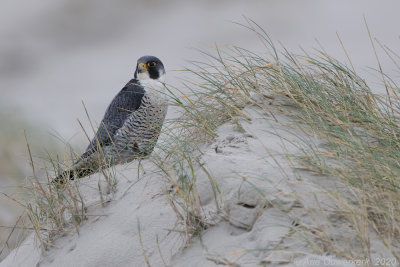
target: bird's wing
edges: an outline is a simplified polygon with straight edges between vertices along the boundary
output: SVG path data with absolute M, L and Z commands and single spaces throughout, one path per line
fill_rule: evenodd
M 125 121 L 132 112 L 136 110 L 140 107 L 142 98 L 145 92 L 143 87 L 139 84 L 137 80 L 133 79 L 114 97 L 111 103 L 108 107 L 95 136 L 81 157 L 82 160 L 87 157 L 94 152 L 98 150 L 99 147 L 103 147 L 109 145 L 113 142 L 113 137 L 117 130 L 122 127 Z

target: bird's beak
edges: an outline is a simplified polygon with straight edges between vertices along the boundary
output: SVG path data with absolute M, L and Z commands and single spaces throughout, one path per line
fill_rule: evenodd
M 145 63 L 139 63 L 138 66 L 138 73 L 142 73 L 147 71 L 147 67 Z

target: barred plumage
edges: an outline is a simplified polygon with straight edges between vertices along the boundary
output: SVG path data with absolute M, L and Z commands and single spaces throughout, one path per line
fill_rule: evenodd
M 139 59 L 135 73 L 135 78 L 130 81 L 117 95 L 113 100 L 107 109 L 96 135 L 78 161 L 68 170 L 64 171 L 53 180 L 58 183 L 63 183 L 65 179 L 69 179 L 80 178 L 86 176 L 113 165 L 129 162 L 136 159 L 148 156 L 152 152 L 157 141 L 167 112 L 167 100 L 164 94 L 164 86 L 163 81 L 165 72 L 163 64 L 158 58 L 151 56 L 144 56 Z

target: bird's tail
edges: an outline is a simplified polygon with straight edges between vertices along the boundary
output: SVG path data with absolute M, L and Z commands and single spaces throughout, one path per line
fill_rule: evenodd
M 85 177 L 94 173 L 98 171 L 91 168 L 82 168 L 78 169 L 72 168 L 61 172 L 58 176 L 53 179 L 53 183 L 58 184 L 64 184 L 69 180 L 73 180 Z
M 129 162 L 136 159 L 145 157 L 151 153 L 145 152 L 147 153 L 137 151 L 137 153 L 133 155 L 130 151 L 127 155 L 122 153 L 117 155 L 112 151 L 105 149 L 101 152 L 97 151 L 91 154 L 84 158 L 79 159 L 70 169 L 61 172 L 57 177 L 53 179 L 53 184 L 60 185 L 65 184 L 69 180 L 79 179 L 84 177 L 95 173 L 102 169 L 108 168 L 113 165 L 118 164 Z
M 54 178 L 52 182 L 57 185 L 65 184 L 69 180 L 73 180 L 81 178 L 93 174 L 97 172 L 102 168 L 106 168 L 109 166 L 103 156 L 102 159 L 92 154 L 86 158 L 82 158 L 77 161 L 72 167 L 72 168 L 62 171 Z

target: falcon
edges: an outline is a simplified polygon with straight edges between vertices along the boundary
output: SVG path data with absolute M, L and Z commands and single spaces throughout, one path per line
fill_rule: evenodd
M 130 80 L 114 98 L 107 109 L 95 136 L 88 146 L 86 150 L 74 164 L 71 168 L 60 173 L 53 181 L 57 183 L 63 183 L 68 179 L 72 180 L 76 178 L 81 178 L 97 172 L 103 168 L 107 168 L 113 165 L 126 163 L 138 159 L 145 157 L 151 154 L 158 139 L 167 111 L 168 105 L 165 93 L 165 71 L 163 63 L 156 57 L 152 56 L 144 56 L 138 59 L 134 78 Z

